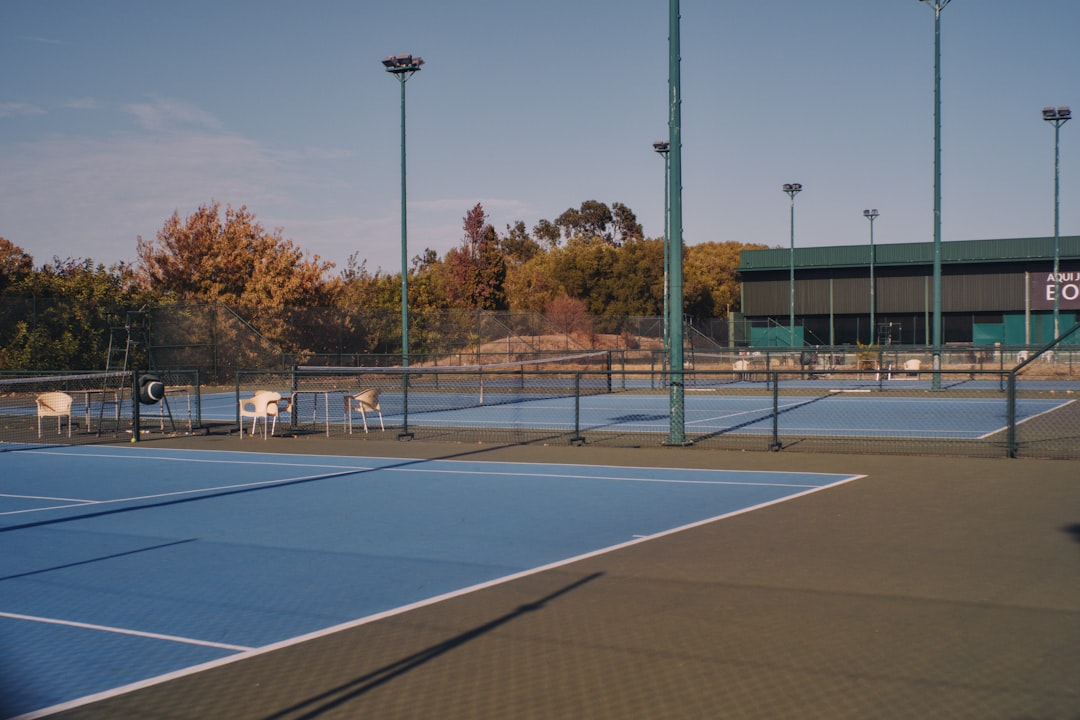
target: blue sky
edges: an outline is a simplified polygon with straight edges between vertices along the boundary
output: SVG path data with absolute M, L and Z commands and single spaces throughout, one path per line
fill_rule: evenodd
M 650 145 L 667 136 L 667 0 L 414 0 L 408 3 L 338 0 L 283 1 L 3 0 L 0 11 L 0 234 L 32 254 L 39 265 L 55 257 L 135 262 L 137 236 L 152 239 L 175 210 L 185 217 L 203 203 L 246 205 L 268 229 L 279 228 L 302 249 L 343 266 L 353 252 L 373 270 L 399 271 L 399 85 L 379 63 L 385 55 L 411 52 L 428 62 L 408 83 L 409 257 L 432 247 L 441 255 L 461 241 L 463 215 L 480 201 L 499 230 L 520 218 L 530 227 L 588 199 L 628 204 L 652 238 L 663 232 L 663 164 Z M 804 184 L 795 204 L 797 246 L 866 244 L 870 231 L 862 210 L 877 207 L 876 243 L 932 240 L 933 11 L 917 0 L 867 0 L 848 2 L 682 0 L 684 240 L 689 244 L 730 240 L 786 247 L 790 238 L 786 181 Z M 1075 0 L 955 0 L 943 12 L 943 240 L 1047 236 L 1053 233 L 1053 128 L 1040 119 L 1043 105 L 1080 105 L 1076 50 L 1080 3 Z M 1061 128 L 1062 234 L 1080 234 L 1080 122 Z

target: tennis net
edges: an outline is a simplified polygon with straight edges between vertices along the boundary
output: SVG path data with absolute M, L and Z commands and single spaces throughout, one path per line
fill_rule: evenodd
M 86 444 L 134 437 L 136 424 L 142 433 L 158 431 L 174 434 L 191 431 L 199 426 L 199 381 L 197 371 L 167 371 L 137 374 L 129 371 L 106 372 L 9 372 L 0 374 L 0 451 L 26 449 L 61 444 Z M 151 396 L 131 391 L 139 376 L 139 385 L 146 386 L 149 379 L 159 384 L 161 393 Z
M 612 389 L 611 352 L 599 351 L 565 356 L 533 358 L 480 365 L 411 365 L 407 367 L 342 367 L 298 366 L 286 372 L 241 371 L 237 376 L 237 400 L 257 390 L 270 390 L 290 399 L 291 426 L 314 424 L 318 431 L 343 428 L 345 421 L 345 396 L 377 389 L 387 426 L 408 427 L 409 416 L 425 415 L 425 424 L 452 425 L 455 419 L 436 417 L 441 413 L 515 403 L 534 403 L 534 414 L 541 415 L 547 410 L 535 404 L 540 401 L 610 393 Z

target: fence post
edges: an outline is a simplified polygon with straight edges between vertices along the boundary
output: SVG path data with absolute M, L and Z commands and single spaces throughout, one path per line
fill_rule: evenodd
M 1007 456 L 1010 458 L 1017 458 L 1016 423 L 1016 375 L 1015 371 L 1009 371 L 1007 378 L 1007 395 L 1006 399 L 1007 409 Z

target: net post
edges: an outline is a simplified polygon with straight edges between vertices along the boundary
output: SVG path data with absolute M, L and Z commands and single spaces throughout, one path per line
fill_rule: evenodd
M 240 393 L 241 377 L 242 371 L 238 371 L 235 377 L 236 377 L 234 389 L 234 407 L 236 423 L 238 428 L 241 439 L 243 438 L 243 428 L 242 419 L 240 413 Z
M 138 396 L 139 380 L 139 372 L 136 368 L 132 373 L 132 442 L 136 443 L 140 441 L 140 426 L 141 422 L 140 413 L 140 406 L 141 402 Z
M 195 421 L 197 429 L 203 429 L 203 424 L 201 410 L 201 396 L 202 392 L 200 371 L 196 368 L 193 372 L 193 377 L 195 388 Z
M 409 431 L 408 422 L 409 386 L 409 367 L 402 367 L 403 406 L 403 424 L 402 431 L 398 436 L 398 441 L 410 440 L 415 436 Z
M 770 451 L 778 451 L 782 449 L 782 445 L 779 440 L 778 435 L 779 399 L 779 372 L 773 372 L 766 375 L 771 379 L 772 385 L 772 399 L 773 403 L 772 416 L 772 438 L 769 447 Z
M 580 428 L 580 399 L 581 395 L 580 391 L 581 371 L 575 373 L 574 388 L 574 435 L 569 439 L 569 444 L 581 446 L 585 444 L 585 438 L 581 435 Z
M 606 390 L 609 395 L 613 390 L 613 382 L 612 378 L 613 368 L 613 358 L 614 350 L 608 350 L 606 353 Z

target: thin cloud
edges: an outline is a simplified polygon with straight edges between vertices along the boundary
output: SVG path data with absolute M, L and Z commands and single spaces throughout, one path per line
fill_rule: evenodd
M 24 36 L 24 40 L 41 44 L 44 44 L 60 46 L 66 46 L 69 44 L 64 41 L 52 38 L 48 38 L 39 36 Z
M 45 110 L 39 106 L 28 103 L 18 102 L 9 102 L 5 103 L 0 103 L 0 118 L 20 116 L 31 116 L 45 114 Z
M 100 108 L 100 104 L 96 99 L 90 98 L 78 98 L 70 101 L 65 104 L 66 108 L 78 110 L 92 110 Z
M 188 129 L 221 130 L 224 126 L 215 116 L 191 104 L 180 101 L 165 99 L 155 99 L 151 102 L 127 104 L 124 110 L 134 116 L 139 126 L 146 130 L 154 132 L 164 132 Z

